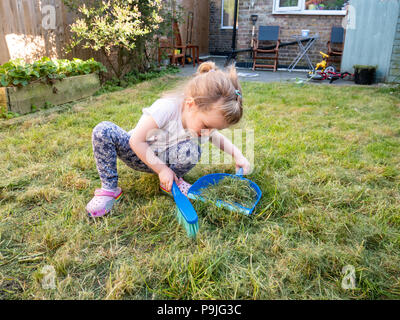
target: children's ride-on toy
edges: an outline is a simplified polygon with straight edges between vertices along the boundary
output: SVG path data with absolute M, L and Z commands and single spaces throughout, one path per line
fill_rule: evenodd
M 343 79 L 346 77 L 353 77 L 353 75 L 348 72 L 342 72 L 344 73 L 337 72 L 336 68 L 332 65 L 327 66 L 327 60 L 329 57 L 329 55 L 322 52 L 319 53 L 322 55 L 323 60 L 317 64 L 315 69 L 314 70 L 309 72 L 308 77 L 312 80 L 324 80 L 329 79 L 331 84 L 334 80 Z

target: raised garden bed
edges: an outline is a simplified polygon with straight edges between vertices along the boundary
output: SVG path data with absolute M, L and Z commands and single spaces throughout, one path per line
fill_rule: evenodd
M 103 65 L 92 58 L 85 61 L 75 58 L 71 60 L 62 59 L 52 60 L 47 57 L 43 58 L 30 64 L 21 59 L 12 60 L 0 66 L 0 115 L 6 113 L 26 114 L 41 108 L 46 108 L 50 105 L 59 105 L 90 96 L 100 88 L 100 81 L 97 73 L 107 71 Z
M 32 83 L 22 87 L 4 87 L 0 88 L 0 109 L 11 112 L 22 114 L 26 114 L 41 108 L 47 107 L 49 104 L 54 105 L 58 105 L 73 101 L 93 95 L 96 91 L 100 89 L 100 81 L 97 73 L 93 73 L 85 75 L 80 75 L 66 78 L 59 80 L 52 80 L 53 84 L 41 83 Z

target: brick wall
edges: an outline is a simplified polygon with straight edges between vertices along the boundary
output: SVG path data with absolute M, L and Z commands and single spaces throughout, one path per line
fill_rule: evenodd
M 339 26 L 342 24 L 343 16 L 290 15 L 272 14 L 273 4 L 273 0 L 255 0 L 254 8 L 251 8 L 250 0 L 239 0 L 239 8 L 238 23 L 239 27 L 237 31 L 237 49 L 242 49 L 249 48 L 251 43 L 252 23 L 250 18 L 251 14 L 258 14 L 258 19 L 256 25 L 256 34 L 260 25 L 279 25 L 281 42 L 287 42 L 294 41 L 292 35 L 300 35 L 302 29 L 306 29 L 310 30 L 310 34 L 319 33 L 320 38 L 316 42 L 309 55 L 313 64 L 322 60 L 319 51 L 327 52 L 327 43 L 330 38 L 330 34 L 332 26 Z M 221 18 L 221 0 L 210 1 L 210 53 L 214 47 L 216 51 L 231 51 L 232 30 L 220 30 Z M 292 45 L 280 49 L 279 56 L 279 66 L 288 66 L 296 56 L 298 52 L 298 45 Z M 243 53 L 238 55 L 238 61 L 251 61 L 250 53 Z M 307 62 L 303 59 L 299 62 L 298 66 L 306 66 Z M 335 66 L 340 66 L 336 62 Z

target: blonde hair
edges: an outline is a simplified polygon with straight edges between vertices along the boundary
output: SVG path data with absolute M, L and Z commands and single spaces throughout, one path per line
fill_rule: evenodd
M 240 87 L 237 73 L 235 67 L 231 65 L 225 71 L 218 68 L 214 62 L 204 62 L 199 66 L 195 75 L 186 85 L 184 91 L 185 98 L 193 98 L 195 103 L 201 111 L 207 111 L 214 107 L 220 110 L 228 124 L 231 125 L 238 123 L 243 114 L 241 85 Z
M 221 70 L 216 66 L 214 62 L 208 61 L 202 63 L 198 68 L 196 73 L 186 86 L 184 91 L 185 97 L 192 97 L 200 110 L 205 111 L 209 110 L 214 106 L 221 110 L 228 124 L 232 125 L 239 122 L 243 114 L 243 108 L 242 89 L 240 85 L 236 69 L 233 65 L 229 66 L 226 71 Z

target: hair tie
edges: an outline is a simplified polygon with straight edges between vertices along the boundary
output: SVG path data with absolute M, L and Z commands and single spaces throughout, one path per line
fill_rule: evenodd
M 239 90 L 235 90 L 235 94 L 241 98 L 242 98 L 241 92 Z
M 211 69 L 211 70 L 208 71 L 210 72 L 215 72 L 215 69 Z

